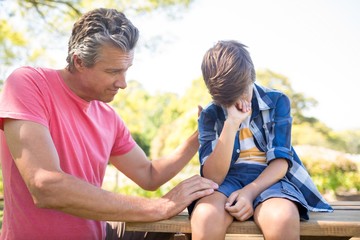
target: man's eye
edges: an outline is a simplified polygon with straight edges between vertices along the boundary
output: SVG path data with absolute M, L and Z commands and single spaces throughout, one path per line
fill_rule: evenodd
M 108 71 L 108 74 L 112 75 L 116 75 L 120 73 L 120 71 Z

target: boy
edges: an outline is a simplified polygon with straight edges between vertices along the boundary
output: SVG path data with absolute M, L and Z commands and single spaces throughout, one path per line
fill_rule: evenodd
M 201 166 L 201 175 L 219 184 L 218 190 L 211 195 L 204 197 L 197 202 L 191 216 L 192 239 L 224 239 L 227 228 L 235 218 L 240 221 L 244 221 L 252 217 L 263 233 L 265 239 L 299 239 L 300 231 L 300 219 L 308 220 L 308 210 L 317 211 L 333 211 L 322 197 L 316 188 L 291 145 L 291 130 L 292 118 L 290 114 L 290 102 L 287 96 L 278 91 L 266 88 L 255 84 L 255 73 L 254 66 L 245 45 L 235 41 L 220 41 L 212 48 L 208 50 L 203 59 L 202 66 L 203 79 L 214 101 L 202 111 L 199 120 L 199 139 L 200 143 L 199 154 Z

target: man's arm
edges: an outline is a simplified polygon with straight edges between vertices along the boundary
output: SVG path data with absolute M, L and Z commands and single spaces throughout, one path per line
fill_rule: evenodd
M 115 167 L 144 189 L 149 190 L 155 190 L 175 176 L 191 159 L 197 151 L 199 146 L 198 139 L 198 133 L 196 131 L 184 142 L 170 154 L 161 158 L 150 161 L 139 146 L 134 147 L 129 153 L 119 156 L 112 157 L 110 160 Z
M 149 161 L 149 160 L 141 148 L 137 146 L 128 153 L 121 156 L 115 156 L 110 159 L 111 163 L 119 170 L 144 189 L 149 190 L 155 190 L 175 176 L 191 159 L 195 155 L 199 148 L 198 131 L 196 131 L 180 145 L 170 154 L 155 160 Z M 202 106 L 198 106 L 198 115 L 199 117 L 202 110 Z
M 148 199 L 139 197 L 127 196 L 113 193 L 103 190 L 75 177 L 65 173 L 61 169 L 58 155 L 50 134 L 47 128 L 34 122 L 18 120 L 5 120 L 4 129 L 6 140 L 16 165 L 28 188 L 36 205 L 41 208 L 47 208 L 59 210 L 77 216 L 91 219 L 102 220 L 127 221 L 154 221 L 167 218 L 173 216 L 181 211 L 194 200 L 212 193 L 214 188 L 214 183 L 206 179 L 196 176 L 190 179 L 184 181 L 163 197 L 158 199 Z

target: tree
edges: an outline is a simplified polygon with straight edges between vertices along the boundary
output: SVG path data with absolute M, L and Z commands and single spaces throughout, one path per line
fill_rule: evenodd
M 111 104 L 114 107 L 130 130 L 134 138 L 143 149 L 148 156 L 150 156 L 150 149 L 151 143 L 161 126 L 166 125 L 176 119 L 179 114 L 177 108 L 179 99 L 178 96 L 172 93 L 166 93 L 151 95 L 147 92 L 139 82 L 133 80 L 128 82 L 127 88 L 115 97 Z
M 200 78 L 193 80 L 192 84 L 178 100 L 173 99 L 173 102 L 165 107 L 163 119 L 166 119 L 157 132 L 157 134 L 151 144 L 151 156 L 156 157 L 164 155 L 170 152 L 194 132 L 197 128 L 197 106 L 200 105 L 204 107 L 212 100 L 201 76 Z
M 31 61 L 31 65 L 40 65 L 55 66 L 59 64 L 59 60 L 65 61 L 65 56 L 59 58 L 59 48 L 63 54 L 66 49 L 66 45 L 61 43 L 66 43 L 66 40 L 74 21 L 83 13 L 94 8 L 99 7 L 99 1 L 95 0 L 30 0 L 0 1 L 0 60 L 1 64 L 0 75 L 0 81 L 5 79 L 10 72 L 13 66 L 18 66 L 27 64 Z M 140 14 L 149 14 L 155 12 L 167 13 L 171 17 L 176 17 L 188 7 L 193 0 L 148 0 L 140 1 L 102 0 L 100 7 L 115 8 L 126 13 L 133 17 Z
M 31 10 L 35 10 L 41 17 L 46 18 L 48 11 L 56 9 L 65 14 L 77 17 L 81 15 L 83 11 L 82 9 L 88 9 L 96 7 L 99 3 L 97 1 L 89 0 L 65 0 L 61 1 L 55 0 L 17 0 L 18 6 L 23 10 L 27 11 Z M 132 3 L 128 1 L 112 0 L 103 0 L 100 6 L 111 8 L 116 8 L 122 11 L 126 8 L 132 9 L 133 11 L 140 12 L 149 12 L 158 9 L 162 8 L 166 8 L 174 6 L 188 6 L 193 0 L 144 0 L 146 1 Z
M 314 98 L 308 97 L 301 93 L 294 91 L 288 78 L 282 75 L 267 69 L 268 70 L 258 70 L 256 74 L 258 80 L 261 84 L 270 88 L 276 89 L 281 91 L 285 93 L 289 97 L 291 101 L 291 108 L 292 114 L 294 118 L 294 124 L 298 124 L 306 122 L 313 124 L 319 121 L 315 118 L 306 116 L 304 112 L 317 105 L 317 101 Z

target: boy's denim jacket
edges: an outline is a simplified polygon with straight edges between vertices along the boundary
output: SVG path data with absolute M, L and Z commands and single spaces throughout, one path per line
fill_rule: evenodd
M 256 146 L 262 151 L 266 153 L 267 163 L 278 158 L 288 159 L 289 167 L 286 178 L 301 191 L 307 201 L 309 210 L 317 212 L 322 211 L 331 212 L 332 208 L 320 194 L 304 166 L 291 145 L 291 134 L 292 118 L 290 114 L 290 102 L 287 96 L 281 92 L 254 84 L 252 103 L 252 112 L 250 124 L 250 129 L 254 137 Z M 227 113 L 225 109 L 211 102 L 202 112 L 199 118 L 199 139 L 200 143 L 199 154 L 201 166 L 201 175 L 202 173 L 202 167 L 207 158 L 213 150 L 222 130 Z M 237 132 L 234 145 L 231 165 L 235 164 L 240 152 L 239 132 Z

